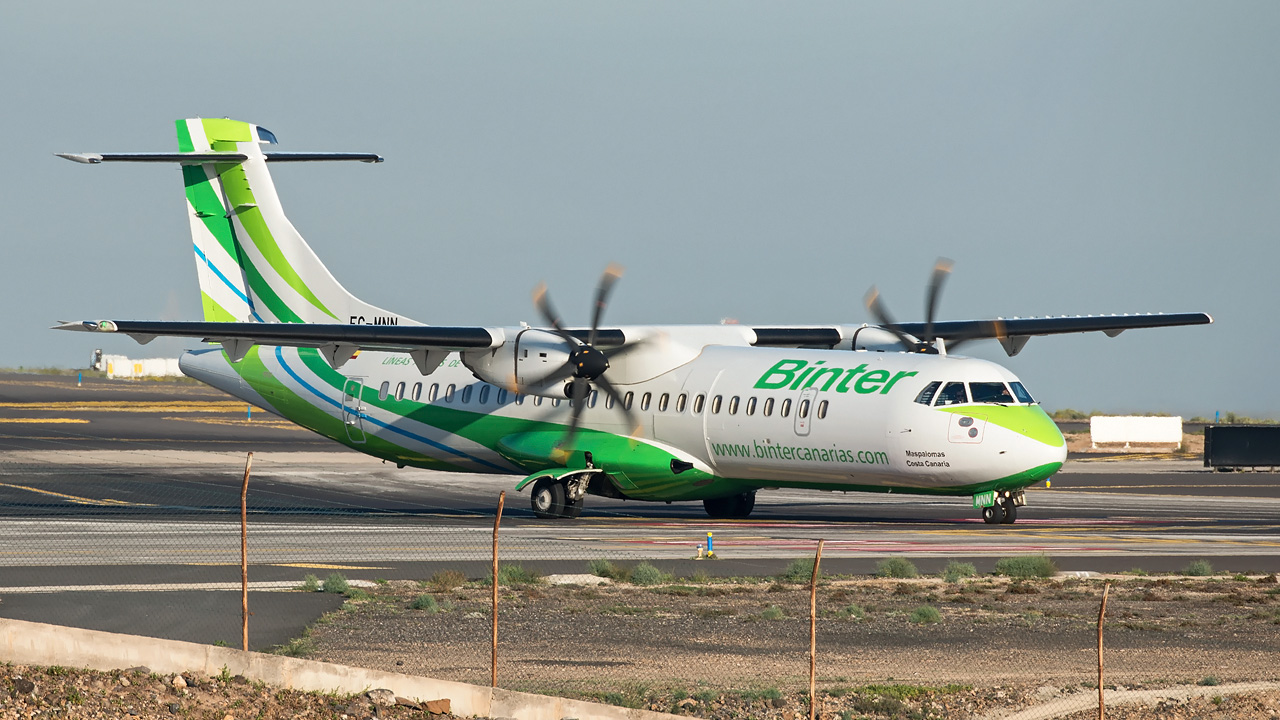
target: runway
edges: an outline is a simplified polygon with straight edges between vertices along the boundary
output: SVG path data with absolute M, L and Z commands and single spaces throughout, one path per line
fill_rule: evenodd
M 587 559 L 650 560 L 674 573 L 776 574 L 793 558 L 811 555 L 818 538 L 825 539 L 824 570 L 836 573 L 868 573 L 886 555 L 909 555 L 924 572 L 936 572 L 950 559 L 964 559 L 988 571 L 1000 557 L 1045 552 L 1067 571 L 1175 571 L 1202 557 L 1222 571 L 1280 572 L 1280 474 L 1207 472 L 1197 460 L 1072 459 L 1047 487 L 1034 486 L 1015 526 L 985 526 L 965 498 L 762 490 L 750 520 L 709 521 L 699 503 L 655 504 L 591 498 L 579 520 L 537 520 L 529 509 L 527 494 L 513 494 L 516 477 L 454 474 L 390 466 L 256 412 L 198 385 L 96 382 L 77 389 L 72 378 L 0 375 L 0 420 L 0 436 L 0 615 L 120 630 L 139 628 L 212 643 L 227 630 L 198 616 L 222 616 L 233 592 L 216 589 L 239 580 L 239 493 L 246 451 L 255 452 L 248 503 L 250 574 L 260 598 L 258 643 L 284 641 L 336 600 L 308 594 L 270 592 L 312 575 L 340 572 L 352 579 L 423 579 L 439 568 L 457 568 L 474 577 L 486 574 L 498 493 L 508 491 L 500 538 L 503 558 L 551 572 L 584 572 Z M 718 562 L 692 560 L 712 532 Z

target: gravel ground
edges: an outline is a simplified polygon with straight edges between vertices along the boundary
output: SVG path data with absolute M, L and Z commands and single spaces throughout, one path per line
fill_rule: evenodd
M 376 717 L 390 719 L 427 718 L 443 720 L 455 717 L 447 712 L 432 714 L 428 708 L 377 690 L 365 695 L 338 695 L 281 690 L 250 682 L 239 676 L 202 677 L 187 673 L 180 675 L 153 675 L 146 668 L 109 672 L 101 672 L 54 667 L 46 668 L 0 665 L 0 719 L 59 718 L 149 718 L 172 717 L 188 718 L 280 720 L 302 718 L 346 720 Z
M 499 684 L 505 687 L 713 718 L 807 718 L 809 595 L 804 584 L 755 579 L 729 580 L 667 580 L 644 588 L 622 582 L 608 586 L 521 584 L 501 588 Z M 975 718 L 1052 703 L 1081 702 L 1097 678 L 1096 621 L 1103 580 L 1064 578 L 1018 581 L 984 576 L 948 583 L 938 579 L 830 579 L 819 587 L 818 684 L 823 717 Z M 1134 689 L 1189 687 L 1280 678 L 1280 594 L 1274 577 L 1122 577 L 1113 578 L 1106 624 L 1107 683 Z M 488 681 L 490 616 L 487 584 L 389 583 L 322 620 L 290 649 L 313 659 L 476 683 Z M 1176 712 L 1235 708 L 1234 714 L 1204 717 L 1273 717 L 1274 699 L 1262 698 L 1254 715 L 1230 695 L 1218 701 L 1195 697 Z M 1148 704 L 1116 710 L 1114 717 L 1184 717 Z

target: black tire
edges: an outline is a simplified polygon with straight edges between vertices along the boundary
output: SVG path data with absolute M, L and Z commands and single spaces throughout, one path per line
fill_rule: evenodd
M 1005 515 L 1003 507 L 998 503 L 989 506 L 982 509 L 982 514 L 983 519 L 986 524 L 996 525 L 1002 523 Z
M 754 492 L 749 492 L 738 496 L 738 502 L 735 508 L 732 517 L 739 518 L 745 518 L 749 516 L 754 508 L 756 496 Z
M 548 478 L 537 480 L 531 492 L 531 506 L 536 517 L 544 519 L 562 517 L 565 511 L 565 488 L 562 484 Z
M 1017 516 L 1017 506 L 1010 502 L 1002 505 L 1003 515 L 1001 522 L 1003 524 L 1012 524 L 1016 522 Z
M 585 498 L 580 498 L 575 502 L 566 501 L 565 509 L 563 517 L 570 518 L 576 518 L 581 515 L 584 505 Z

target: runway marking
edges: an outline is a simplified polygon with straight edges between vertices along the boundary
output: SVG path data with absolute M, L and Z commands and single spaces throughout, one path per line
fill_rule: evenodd
M 66 401 L 49 403 L 33 402 L 0 402 L 0 408 L 23 410 L 54 410 L 64 412 L 93 412 L 98 411 L 159 413 L 164 412 L 197 413 L 220 413 L 229 412 L 244 413 L 247 403 L 232 401 L 219 401 L 197 402 L 186 401 L 158 402 L 112 401 Z
M 79 505 L 149 507 L 155 507 L 155 505 L 146 503 L 135 503 L 126 501 L 110 499 L 95 499 L 71 495 L 20 485 L 5 483 L 0 483 L 0 487 L 8 487 L 61 498 Z
M 0 592 L 8 594 L 28 594 L 66 592 L 144 592 L 161 591 L 165 592 L 178 591 L 217 591 L 240 590 L 243 586 L 238 582 L 218 582 L 216 583 L 177 583 L 98 585 L 53 585 L 0 588 Z M 300 581 L 261 581 L 249 583 L 249 589 L 254 590 L 279 591 L 290 591 L 298 589 Z M 364 580 L 348 580 L 348 584 L 354 587 L 375 587 L 375 582 Z
M 332 564 L 308 563 L 272 563 L 271 565 L 277 567 L 285 567 L 311 569 L 353 570 L 387 570 L 392 568 L 387 567 L 363 566 Z
M 0 418 L 0 423 L 40 424 L 85 424 L 91 422 L 87 419 L 75 418 Z
M 250 420 L 242 416 L 237 418 L 191 417 L 165 417 L 161 420 L 191 422 L 209 424 L 248 427 L 267 427 L 281 429 L 298 430 L 304 432 L 309 432 L 304 428 L 290 421 L 278 419 Z

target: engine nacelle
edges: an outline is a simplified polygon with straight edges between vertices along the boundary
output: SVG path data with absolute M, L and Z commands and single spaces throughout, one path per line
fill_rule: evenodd
M 565 398 L 564 387 L 569 378 L 563 375 L 552 381 L 541 380 L 568 365 L 571 350 L 565 340 L 555 333 L 526 327 L 515 336 L 514 342 L 508 341 L 498 348 L 462 352 L 462 361 L 478 379 L 500 387 L 512 389 L 519 393 L 557 398 Z
M 853 333 L 851 348 L 856 351 L 901 352 L 905 349 L 897 335 L 890 331 L 876 326 L 864 326 L 856 329 Z

